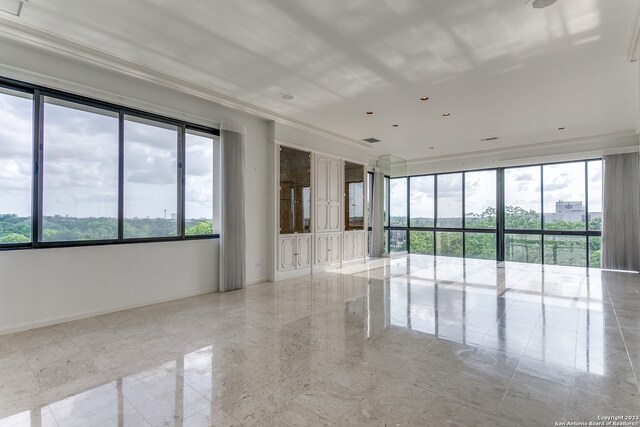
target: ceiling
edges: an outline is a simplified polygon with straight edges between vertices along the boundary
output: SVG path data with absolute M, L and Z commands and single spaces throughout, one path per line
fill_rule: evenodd
M 382 141 L 372 145 L 374 154 L 391 154 L 410 159 L 478 151 L 598 135 L 635 131 L 638 118 L 638 70 L 627 58 L 626 51 L 636 5 L 635 1 L 587 0 L 561 0 L 546 9 L 534 9 L 523 0 L 334 0 L 312 1 L 280 0 L 234 0 L 162 2 L 151 0 L 113 0 L 101 2 L 81 0 L 29 0 L 16 22 L 83 44 L 321 128 L 359 141 L 372 136 Z M 292 100 L 280 99 L 283 93 L 294 95 Z M 493 141 L 480 141 L 492 137 L 500 138 Z

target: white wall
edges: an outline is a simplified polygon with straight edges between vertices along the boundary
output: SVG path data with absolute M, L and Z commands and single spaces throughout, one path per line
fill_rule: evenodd
M 215 290 L 218 282 L 218 240 L 115 245 L 95 247 L 27 250 L 0 252 L 0 334 L 66 320 Z M 210 101 L 131 76 L 60 53 L 53 53 L 38 46 L 0 39 L 2 54 L 0 58 L 0 76 L 35 83 L 209 126 L 218 126 L 221 121 L 234 122 L 247 128 L 246 178 L 247 250 L 247 282 L 253 283 L 267 279 L 268 219 L 265 212 L 268 205 L 267 152 L 269 136 L 269 123 L 265 120 L 221 106 Z

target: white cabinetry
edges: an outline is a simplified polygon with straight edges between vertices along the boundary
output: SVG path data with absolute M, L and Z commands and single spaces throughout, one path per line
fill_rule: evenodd
M 279 263 L 278 267 L 279 271 L 286 271 L 309 267 L 311 264 L 311 234 L 307 235 L 292 235 L 280 236 L 279 243 L 279 253 L 278 255 Z
M 339 232 L 341 228 L 341 161 L 335 158 L 317 155 L 315 165 L 315 186 L 316 232 L 322 233 L 329 232 Z
M 341 260 L 341 233 L 328 233 L 326 234 L 320 234 L 316 236 L 315 259 L 315 264 L 318 265 L 339 263 Z
M 366 240 L 367 236 L 366 231 L 347 231 L 344 233 L 343 254 L 343 259 L 346 261 L 360 259 L 364 259 L 366 254 Z

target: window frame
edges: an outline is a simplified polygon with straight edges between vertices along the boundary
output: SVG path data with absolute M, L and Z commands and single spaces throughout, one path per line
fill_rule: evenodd
M 220 237 L 219 233 L 200 235 L 185 235 L 185 190 L 186 182 L 185 151 L 186 131 L 192 130 L 220 138 L 220 129 L 198 124 L 142 110 L 38 85 L 24 82 L 0 76 L 0 87 L 6 89 L 32 95 L 33 108 L 32 127 L 33 131 L 32 174 L 32 205 L 31 209 L 32 241 L 28 243 L 14 243 L 0 244 L 0 251 L 26 249 L 96 246 L 120 244 L 146 243 L 191 240 L 216 239 Z M 43 166 L 44 105 L 45 97 L 113 112 L 118 115 L 118 239 L 42 242 L 43 201 Z M 177 128 L 177 216 L 177 236 L 134 238 L 124 238 L 124 121 L 126 115 L 174 126 Z
M 507 235 L 521 234 L 526 235 L 536 235 L 540 237 L 541 251 L 541 264 L 544 264 L 544 241 L 546 236 L 579 236 L 585 239 L 585 268 L 590 268 L 591 255 L 589 245 L 590 238 L 602 237 L 602 230 L 590 230 L 589 225 L 589 197 L 590 193 L 589 176 L 589 162 L 602 160 L 602 158 L 590 158 L 586 159 L 517 165 L 495 168 L 484 168 L 402 176 L 392 177 L 385 175 L 386 180 L 385 191 L 390 193 L 390 180 L 396 178 L 407 178 L 407 226 L 390 226 L 390 214 L 384 226 L 385 233 L 394 230 L 407 230 L 407 252 L 411 254 L 411 231 L 433 232 L 434 254 L 438 256 L 438 248 L 436 236 L 436 232 L 457 232 L 462 233 L 462 248 L 463 258 L 467 258 L 466 247 L 466 233 L 479 233 L 494 234 L 496 238 L 496 261 L 505 261 L 505 247 Z M 584 163 L 585 213 L 586 217 L 584 230 L 561 230 L 545 229 L 544 222 L 544 165 L 569 164 L 570 163 Z M 541 229 L 506 229 L 505 214 L 505 170 L 525 167 L 540 167 L 540 203 Z M 496 228 L 475 228 L 466 226 L 466 172 L 496 171 Z M 437 227 L 438 209 L 438 176 L 454 174 L 462 173 L 462 227 L 458 228 Z M 412 177 L 434 176 L 434 227 L 421 227 L 411 226 L 411 187 Z M 387 212 L 389 212 L 390 194 L 387 195 Z M 387 239 L 387 253 L 390 252 L 390 239 Z

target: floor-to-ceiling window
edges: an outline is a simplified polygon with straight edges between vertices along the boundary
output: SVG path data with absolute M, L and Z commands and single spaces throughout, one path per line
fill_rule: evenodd
M 385 205 L 388 213 L 385 223 L 389 251 L 482 259 L 493 259 L 533 263 L 600 267 L 600 248 L 602 189 L 602 160 L 590 160 L 561 163 L 393 178 L 387 178 L 385 184 Z

